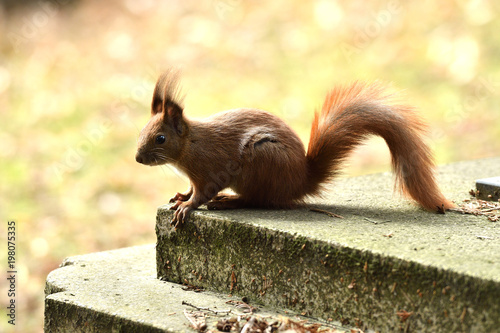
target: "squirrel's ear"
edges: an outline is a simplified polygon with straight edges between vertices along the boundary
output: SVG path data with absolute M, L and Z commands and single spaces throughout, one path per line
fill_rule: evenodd
M 163 94 L 165 83 L 165 76 L 161 75 L 158 79 L 154 89 L 151 108 L 151 114 L 152 116 L 158 113 L 164 112 L 163 111 Z
M 178 104 L 170 102 L 166 102 L 164 106 L 165 113 L 164 114 L 164 122 L 172 126 L 178 135 L 182 135 L 184 131 L 183 110 Z

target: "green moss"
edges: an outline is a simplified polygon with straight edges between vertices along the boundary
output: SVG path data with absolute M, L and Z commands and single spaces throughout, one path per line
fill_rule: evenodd
M 168 225 L 172 212 L 160 206 L 157 223 L 157 269 L 158 277 L 171 281 L 199 286 L 219 292 L 242 296 L 267 305 L 286 308 L 325 319 L 331 318 L 347 324 L 384 331 L 391 331 L 408 328 L 441 331 L 464 331 L 477 326 L 487 330 L 497 326 L 498 320 L 491 315 L 500 310 L 498 302 L 500 291 L 497 283 L 378 253 L 339 245 L 334 243 L 268 228 L 260 227 L 256 224 L 216 217 L 204 211 L 193 213 L 192 220 L 181 229 L 175 230 Z M 397 312 L 403 310 L 413 314 L 404 323 Z

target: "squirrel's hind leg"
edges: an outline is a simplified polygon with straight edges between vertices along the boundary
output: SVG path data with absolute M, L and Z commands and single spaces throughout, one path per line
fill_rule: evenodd
M 245 208 L 246 206 L 245 202 L 241 198 L 239 195 L 235 195 L 222 193 L 219 193 L 206 204 L 209 210 L 221 210 L 232 209 Z

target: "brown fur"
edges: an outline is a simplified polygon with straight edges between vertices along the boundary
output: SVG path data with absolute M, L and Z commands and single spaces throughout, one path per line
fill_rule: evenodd
M 434 165 L 431 152 L 420 136 L 425 132 L 426 126 L 411 107 L 391 103 L 390 96 L 383 96 L 384 88 L 379 84 L 368 85 L 360 83 L 356 83 L 346 88 L 339 87 L 331 91 L 327 96 L 320 114 L 316 113 L 313 122 L 307 157 L 311 177 L 310 179 L 308 193 L 313 195 L 318 193 L 322 185 L 338 173 L 340 165 L 354 148 L 367 136 L 372 134 L 381 136 L 386 142 L 391 152 L 392 164 L 396 179 L 395 188 L 418 202 L 425 208 L 432 211 L 440 211 L 454 206 L 441 193 L 436 183 L 433 171 Z
M 136 161 L 149 165 L 171 163 L 184 172 L 191 181 L 191 189 L 183 194 L 178 193 L 170 200 L 176 203 L 172 208 L 176 210 L 173 221 L 177 225 L 186 221 L 191 210 L 206 202 L 211 209 L 222 209 L 244 207 L 289 208 L 302 201 L 306 195 L 319 195 L 322 186 L 337 174 L 341 164 L 352 150 L 369 134 L 379 135 L 385 139 L 391 152 L 397 187 L 417 201 L 425 208 L 434 211 L 454 206 L 439 191 L 433 176 L 433 164 L 430 151 L 420 137 L 425 127 L 410 107 L 391 104 L 383 94 L 384 89 L 379 84 L 369 85 L 357 83 L 345 88 L 335 88 L 326 98 L 321 113 L 315 115 L 307 155 L 297 134 L 279 118 L 267 112 L 253 109 L 238 109 L 221 112 L 201 121 L 189 120 L 184 117 L 177 91 L 177 75 L 169 71 L 158 80 L 153 96 L 152 117 L 140 134 Z M 231 188 L 237 196 L 216 195 L 225 188 Z M 166 141 L 160 144 L 156 141 L 158 136 L 163 136 Z

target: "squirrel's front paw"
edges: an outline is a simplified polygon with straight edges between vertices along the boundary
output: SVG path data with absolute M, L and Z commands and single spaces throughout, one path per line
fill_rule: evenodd
M 172 209 L 176 209 L 173 215 L 173 217 L 171 221 L 171 225 L 175 227 L 176 229 L 188 221 L 190 213 L 193 209 L 190 202 L 185 202 L 177 201 L 175 205 L 170 208 Z
M 174 197 L 173 197 L 168 201 L 171 203 L 178 201 L 186 201 L 190 199 L 191 195 L 191 193 L 184 194 L 184 193 L 177 192 Z

